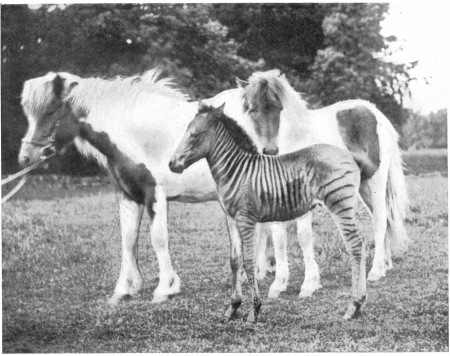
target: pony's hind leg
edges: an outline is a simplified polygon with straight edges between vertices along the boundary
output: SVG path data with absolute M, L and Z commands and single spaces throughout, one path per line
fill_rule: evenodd
M 268 239 L 269 229 L 267 224 L 257 224 L 256 228 L 257 250 L 257 277 L 259 281 L 265 278 L 267 273 L 269 270 L 269 265 L 270 263 L 267 257 L 266 252 Z
M 386 187 L 387 183 L 387 169 L 389 168 L 382 165 L 372 178 L 370 178 L 367 182 L 373 214 L 374 239 L 375 241 L 375 250 L 372 267 L 368 275 L 368 281 L 374 281 L 378 280 L 386 275 L 387 266 L 392 265 L 392 261 L 387 261 L 387 257 L 390 256 L 390 251 L 386 255 L 385 246 L 385 242 L 387 227 Z
M 275 255 L 276 265 L 276 273 L 274 281 L 270 287 L 268 295 L 269 298 L 278 298 L 280 293 L 286 290 L 287 284 L 289 277 L 289 268 L 287 258 L 287 233 L 286 229 L 285 224 L 281 223 L 271 223 L 270 227 L 272 235 Z
M 160 270 L 159 283 L 154 292 L 152 303 L 158 303 L 167 300 L 169 296 L 180 292 L 180 279 L 176 272 L 173 269 L 169 252 L 168 245 L 167 214 L 167 202 L 165 193 L 162 187 L 158 185 L 155 189 L 155 202 L 152 207 L 154 216 L 151 222 L 151 237 L 152 245 L 157 256 Z
M 310 297 L 317 289 L 321 288 L 319 267 L 315 259 L 314 250 L 314 238 L 312 228 L 312 212 L 309 212 L 297 220 L 297 234 L 299 243 L 304 257 L 305 269 L 305 277 L 299 294 L 299 298 Z
M 129 199 L 123 195 L 120 202 L 120 223 L 121 229 L 122 251 L 121 268 L 119 278 L 117 282 L 113 296 L 109 300 L 109 304 L 116 304 L 125 298 L 133 296 L 139 291 L 142 286 L 142 279 L 138 264 L 138 234 L 144 208 L 145 207 Z
M 226 319 L 233 319 L 236 315 L 236 313 L 242 302 L 242 294 L 241 283 L 242 267 L 243 263 L 242 258 L 242 245 L 237 228 L 235 221 L 231 217 L 227 216 L 227 224 L 229 232 L 230 244 L 230 263 L 232 275 L 232 286 L 231 303 L 224 315 Z

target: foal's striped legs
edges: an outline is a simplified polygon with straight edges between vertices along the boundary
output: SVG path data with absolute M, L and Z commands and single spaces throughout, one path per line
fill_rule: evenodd
M 352 214 L 341 215 L 335 212 L 331 212 L 331 213 L 339 228 L 340 233 L 343 238 L 351 258 L 352 270 L 352 296 L 346 312 L 343 319 L 350 319 L 357 316 L 362 305 L 366 298 L 366 281 L 365 248 L 365 243 L 363 238 L 356 223 L 354 210 Z
M 365 250 L 365 242 L 360 233 L 359 227 L 356 222 L 355 212 L 356 200 L 356 192 L 352 195 L 348 196 L 348 198 L 342 197 L 335 199 L 331 198 L 327 206 L 328 210 L 338 226 L 340 233 L 344 241 L 351 258 L 352 270 L 352 297 L 343 319 L 350 319 L 357 316 L 362 305 L 366 298 L 366 281 Z M 354 200 L 349 204 L 349 200 Z
M 236 221 L 242 243 L 243 258 L 245 271 L 247 275 L 249 285 L 251 288 L 252 293 L 253 307 L 250 311 L 247 318 L 247 323 L 256 323 L 261 305 L 261 300 L 256 275 L 256 258 L 255 239 L 256 219 L 249 214 L 245 214 L 239 213 L 236 217 Z
M 343 161 L 343 168 L 342 172 L 336 172 L 335 178 L 323 184 L 319 190 L 321 199 L 336 223 L 351 258 L 352 270 L 352 297 L 344 317 L 345 319 L 349 319 L 358 315 L 360 309 L 366 298 L 366 280 L 365 257 L 365 243 L 358 226 L 356 222 L 356 215 L 355 208 L 357 204 L 358 192 L 360 187 L 359 170 L 346 169 L 347 165 Z
M 243 266 L 242 255 L 241 240 L 238 233 L 236 223 L 232 218 L 227 215 L 226 219 L 230 241 L 230 263 L 232 274 L 231 284 L 232 286 L 231 303 L 224 315 L 227 319 L 231 319 L 235 317 L 237 310 L 240 306 L 242 302 L 242 291 L 241 287 L 242 277 L 242 264 Z

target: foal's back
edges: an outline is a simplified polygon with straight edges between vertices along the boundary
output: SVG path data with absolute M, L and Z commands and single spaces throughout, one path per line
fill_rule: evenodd
M 275 221 L 288 221 L 299 217 L 311 210 L 316 203 L 324 204 L 328 209 L 337 213 L 344 209 L 354 206 L 360 182 L 360 170 L 350 153 L 334 146 L 323 144 L 317 144 L 292 153 L 279 156 L 262 157 L 266 169 L 260 170 L 261 180 L 253 180 L 253 192 L 260 192 L 253 197 L 256 204 L 255 210 L 259 212 L 258 221 L 262 222 Z M 260 187 L 254 186 L 265 179 L 266 181 Z

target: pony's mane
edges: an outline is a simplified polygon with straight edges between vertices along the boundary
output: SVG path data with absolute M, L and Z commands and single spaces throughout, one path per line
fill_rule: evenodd
M 227 116 L 223 112 L 219 113 L 215 113 L 212 117 L 220 122 L 231 136 L 232 138 L 240 148 L 252 153 L 258 153 L 256 146 L 250 137 L 240 125 L 234 120 Z M 207 106 L 199 110 L 199 113 L 208 113 L 216 109 L 211 106 Z
M 251 75 L 248 81 L 248 85 L 244 88 L 242 96 L 243 100 L 244 110 L 247 111 L 250 109 L 251 103 L 262 106 L 262 109 L 266 109 L 272 107 L 280 107 L 286 112 L 288 117 L 297 117 L 307 110 L 306 102 L 301 98 L 300 94 L 295 91 L 281 72 L 277 69 L 264 72 L 256 72 Z
M 173 98 L 184 101 L 189 100 L 189 97 L 174 87 L 173 79 L 169 78 L 161 78 L 161 72 L 157 69 L 152 69 L 142 74 L 129 77 L 116 77 L 111 79 L 97 78 L 91 78 L 81 79 L 78 86 L 68 96 L 66 100 L 70 101 L 74 110 L 85 110 L 89 107 L 95 105 L 113 106 L 119 103 L 124 107 L 129 108 L 135 105 L 138 101 L 142 99 L 141 94 L 153 94 Z

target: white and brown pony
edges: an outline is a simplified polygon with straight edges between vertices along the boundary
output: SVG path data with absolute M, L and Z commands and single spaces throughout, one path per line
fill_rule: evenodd
M 265 72 L 254 73 L 247 82 L 239 81 L 244 108 L 251 118 L 253 124 L 245 128 L 255 130 L 252 136 L 259 145 L 259 149 L 267 152 L 284 154 L 318 143 L 327 143 L 349 150 L 358 160 L 363 162 L 361 187 L 359 193 L 372 216 L 375 233 L 375 251 L 373 264 L 368 276 L 368 280 L 375 281 L 385 276 L 387 270 L 392 268 L 392 251 L 404 248 L 409 240 L 404 227 L 404 219 L 408 204 L 408 199 L 397 133 L 388 119 L 371 103 L 361 100 L 346 100 L 318 110 L 309 110 L 299 94 L 290 85 L 284 76 L 277 69 Z M 303 252 L 305 263 L 305 279 L 301 288 L 300 297 L 309 296 L 317 289 L 321 287 L 319 270 L 314 255 L 314 241 L 312 231 L 312 212 L 297 221 L 297 234 Z M 288 277 L 288 269 L 286 253 L 286 229 L 279 226 L 272 229 L 277 271 L 275 280 L 269 293 L 269 297 L 277 297 L 280 291 L 285 290 Z M 265 255 L 265 234 L 260 234 L 259 253 L 259 277 L 264 277 Z
M 22 94 L 22 106 L 29 123 L 28 131 L 23 139 L 19 160 L 22 165 L 28 165 L 74 141 L 77 148 L 84 155 L 93 157 L 108 173 L 122 193 L 120 204 L 120 220 L 122 243 L 122 257 L 120 274 L 110 303 L 116 303 L 126 297 L 135 295 L 141 288 L 143 283 L 137 260 L 138 233 L 143 212 L 146 208 L 151 221 L 151 240 L 158 260 L 160 271 L 159 285 L 154 292 L 153 302 L 161 302 L 180 291 L 180 280 L 172 265 L 168 247 L 167 214 L 167 200 L 194 203 L 217 200 L 216 188 L 206 163 L 200 161 L 183 177 L 173 173 L 167 168 L 170 157 L 190 120 L 196 115 L 198 103 L 188 101 L 186 97 L 173 87 L 168 79 L 158 79 L 158 71 L 152 70 L 140 76 L 107 80 L 99 78 L 83 78 L 67 73 L 52 73 L 26 81 Z M 234 89 L 204 102 L 217 105 L 226 104 L 226 113 L 247 128 L 252 125 L 251 117 L 243 112 L 242 89 Z M 231 233 L 238 234 L 234 222 L 227 220 Z

